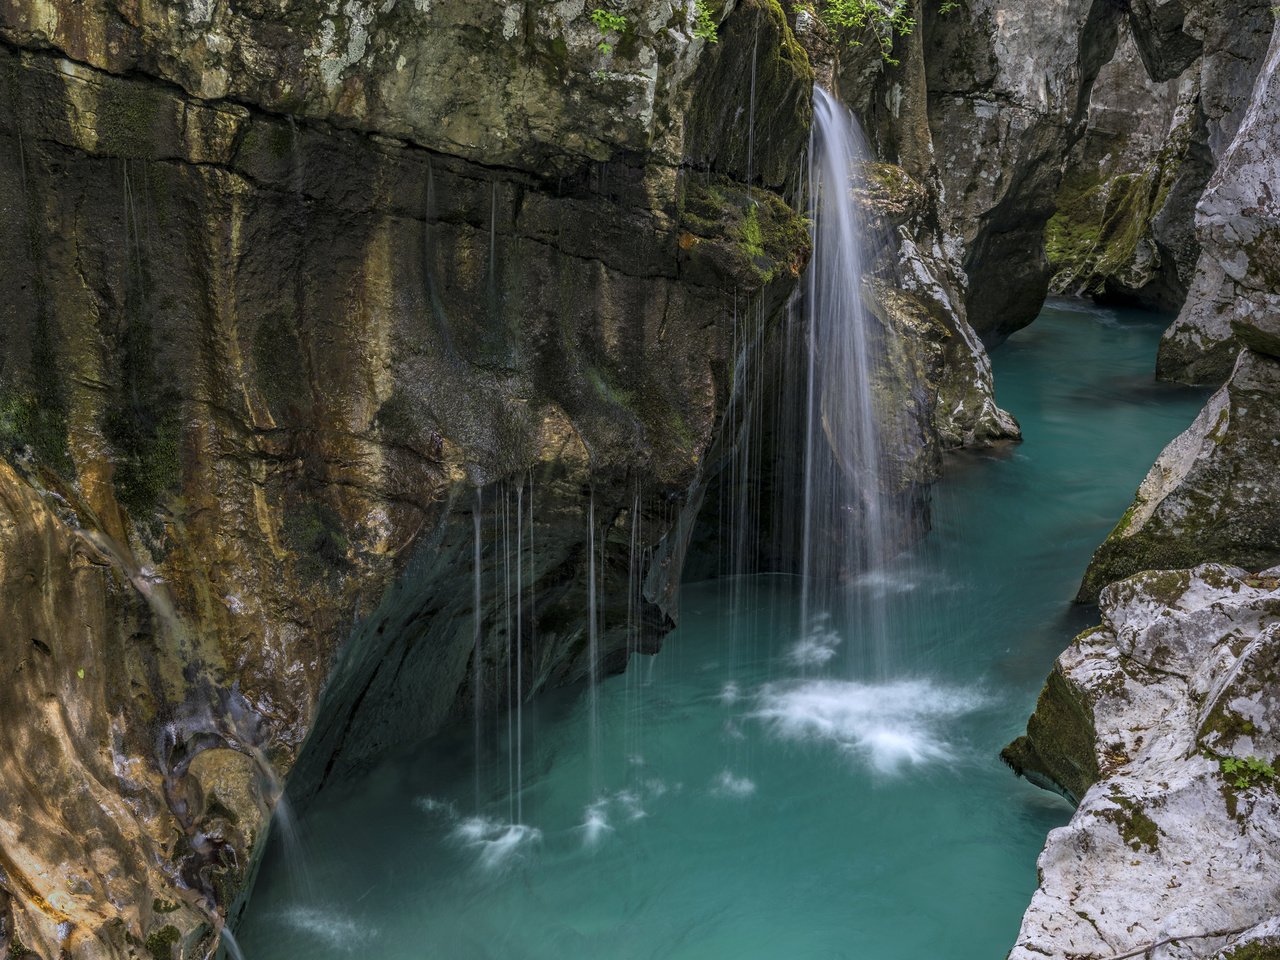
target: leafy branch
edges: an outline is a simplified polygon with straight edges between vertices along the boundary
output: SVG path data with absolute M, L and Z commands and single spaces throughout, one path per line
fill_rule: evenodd
M 1245 789 L 1260 783 L 1269 783 L 1275 781 L 1277 774 L 1271 763 L 1253 756 L 1243 758 L 1233 757 L 1224 757 L 1219 760 L 1220 771 L 1236 789 Z
M 709 0 L 695 0 L 695 18 L 693 36 L 710 44 L 718 43 L 717 25 L 710 4 Z
M 613 48 L 608 39 L 611 34 L 621 34 L 626 31 L 628 24 L 626 17 L 602 8 L 595 8 L 590 15 L 592 20 L 600 32 L 602 38 L 598 45 L 598 49 L 607 56 Z
M 892 4 L 884 0 L 826 0 L 821 4 L 818 16 L 833 34 L 845 37 L 852 46 L 860 46 L 867 42 L 875 42 L 884 61 L 893 66 L 900 62 L 893 57 L 894 38 L 911 34 L 918 23 L 910 14 L 911 0 L 892 0 Z M 947 14 L 960 7 L 959 0 L 940 0 L 938 8 L 940 13 Z

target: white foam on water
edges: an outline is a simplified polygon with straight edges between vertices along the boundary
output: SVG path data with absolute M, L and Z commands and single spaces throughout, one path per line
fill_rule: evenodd
M 431 797 L 424 796 L 413 799 L 414 805 L 422 812 L 426 814 L 437 814 L 452 817 L 457 814 L 452 803 L 439 800 Z
M 536 828 L 522 824 L 507 823 L 484 817 L 472 817 L 461 822 L 452 833 L 453 838 L 477 853 L 477 862 L 482 868 L 493 869 L 509 865 L 518 857 L 541 841 L 542 833 Z
M 831 680 L 817 680 L 800 683 L 772 684 L 763 687 L 754 716 L 764 721 L 779 738 L 805 742 L 832 743 L 880 773 L 891 774 L 910 766 L 954 760 L 955 752 L 946 735 L 952 721 L 981 707 L 986 700 L 978 691 L 944 687 L 927 680 L 905 680 L 876 684 Z
M 756 784 L 747 777 L 740 777 L 727 770 L 723 770 L 713 782 L 712 791 L 715 795 L 734 798 L 747 798 L 756 792 Z
M 371 939 L 377 937 L 379 931 L 375 928 L 364 927 L 351 918 L 340 915 L 327 908 L 309 907 L 294 907 L 282 912 L 281 917 L 284 924 L 315 938 L 330 947 L 349 952 L 366 947 Z
M 648 815 L 642 805 L 640 797 L 636 793 L 629 791 L 622 791 L 616 795 L 616 801 L 631 820 L 640 820 Z
M 741 689 L 738 683 L 734 681 L 728 681 L 723 686 L 719 698 L 720 702 L 726 706 L 730 706 L 741 700 Z
M 607 834 L 613 832 L 613 828 L 610 824 L 607 816 L 608 798 L 602 798 L 587 806 L 584 815 L 584 820 L 579 829 L 583 832 L 584 847 L 595 848 Z
M 663 796 L 668 790 L 667 784 L 663 781 L 655 778 L 644 780 L 643 785 L 645 789 L 654 799 Z
M 792 645 L 787 654 L 789 660 L 798 667 L 812 667 L 823 666 L 835 658 L 839 645 L 843 642 L 843 638 L 832 630 L 814 632 Z

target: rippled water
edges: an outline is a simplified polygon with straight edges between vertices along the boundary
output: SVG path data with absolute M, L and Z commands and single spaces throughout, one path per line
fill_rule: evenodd
M 1011 776 L 996 753 L 1021 730 L 1052 659 L 1091 616 L 1069 604 L 1089 555 L 1123 511 L 1156 453 L 1195 416 L 1204 394 L 1156 386 L 1150 376 L 1163 319 L 1060 301 L 994 353 L 999 400 L 1022 421 L 1027 442 L 1007 450 L 954 457 L 935 495 L 935 532 L 914 555 L 852 587 L 882 599 L 898 664 L 886 682 L 868 682 L 855 675 L 862 629 L 821 614 L 800 626 L 795 581 L 760 577 L 734 591 L 748 606 L 731 617 L 724 582 L 687 587 L 682 624 L 658 657 L 641 660 L 598 690 L 599 762 L 589 762 L 587 699 L 579 690 L 546 697 L 525 710 L 523 824 L 514 824 L 505 757 L 489 758 L 477 800 L 469 730 L 409 752 L 305 812 L 298 827 L 310 879 L 304 885 L 280 849 L 271 848 L 238 937 L 248 960 L 374 956 L 388 960 L 629 960 L 635 958 L 704 960 L 994 958 L 1008 951 L 1035 883 L 1035 859 L 1046 832 L 1070 816 L 1066 803 Z

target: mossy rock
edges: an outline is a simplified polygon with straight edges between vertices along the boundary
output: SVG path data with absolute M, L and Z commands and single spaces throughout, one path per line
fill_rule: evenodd
M 807 264 L 812 249 L 807 222 L 771 191 L 747 188 L 727 177 L 696 174 L 684 178 L 679 199 L 679 215 L 682 232 L 681 246 L 691 251 L 696 247 L 701 255 L 710 257 L 722 272 L 749 289 L 759 288 L 781 277 L 798 278 Z
M 1101 776 L 1095 748 L 1096 736 L 1091 705 L 1085 696 L 1066 679 L 1059 668 L 1055 666 L 1039 696 L 1035 710 L 1028 722 L 1027 734 L 1018 738 L 1002 750 L 1001 758 L 1018 774 L 1041 786 L 1059 790 L 1076 804 Z
M 1158 852 L 1160 832 L 1158 825 L 1142 808 L 1138 802 L 1113 790 L 1109 798 L 1118 806 L 1113 809 L 1103 812 L 1102 816 L 1116 824 L 1125 843 L 1136 852 L 1144 850 L 1153 853 Z
M 1245 350 L 1230 381 L 1210 401 L 1191 427 L 1167 446 L 1139 488 L 1136 499 L 1092 557 L 1076 599 L 1081 603 L 1095 603 L 1102 588 L 1142 571 L 1190 568 L 1211 561 L 1261 571 L 1280 563 L 1280 446 L 1275 445 L 1275 424 L 1280 421 L 1280 361 Z
M 1225 951 L 1220 956 L 1221 960 L 1280 960 L 1280 938 L 1273 938 L 1269 937 L 1251 942 Z
M 149 933 L 145 941 L 145 946 L 148 952 L 156 960 L 174 960 L 174 948 L 181 940 L 181 933 L 175 926 L 167 924 Z
M 815 75 L 804 49 L 796 39 L 778 0 L 742 0 L 719 27 L 719 42 L 707 48 L 691 84 L 691 105 L 685 122 L 687 156 L 696 165 L 746 181 L 777 188 L 784 186 L 795 172 L 795 160 L 802 152 L 812 118 L 812 87 Z M 751 116 L 751 103 L 755 104 L 755 117 Z

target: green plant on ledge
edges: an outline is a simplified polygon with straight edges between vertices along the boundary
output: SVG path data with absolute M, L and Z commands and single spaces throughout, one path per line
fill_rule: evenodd
M 717 25 L 710 4 L 709 0 L 695 0 L 695 22 L 693 32 L 694 37 L 703 40 L 709 44 L 718 43 Z
M 1222 757 L 1219 762 L 1221 772 L 1235 788 L 1244 789 L 1263 783 L 1270 783 L 1275 781 L 1277 774 L 1271 763 L 1253 756 L 1243 758 L 1231 757 Z
M 602 8 L 595 8 L 590 15 L 592 20 L 600 32 L 602 37 L 597 48 L 606 55 L 612 52 L 613 47 L 608 41 L 610 34 L 622 34 L 627 30 L 628 20 L 623 16 Z
M 845 37 L 851 45 L 860 46 L 868 40 L 876 43 L 883 60 L 890 65 L 896 65 L 900 62 L 892 56 L 895 37 L 911 35 L 916 26 L 916 21 L 910 14 L 911 0 L 894 0 L 890 3 L 879 0 L 826 0 L 819 5 L 818 16 L 833 34 Z M 946 14 L 958 8 L 960 0 L 939 0 L 939 13 Z

